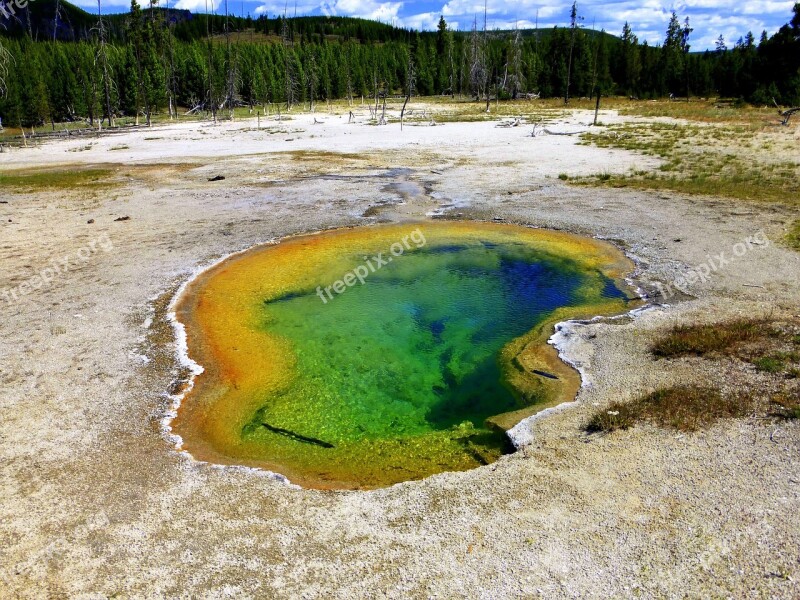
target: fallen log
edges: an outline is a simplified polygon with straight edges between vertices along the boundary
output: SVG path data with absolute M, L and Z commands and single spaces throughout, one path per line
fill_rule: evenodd
M 773 97 L 773 103 L 778 110 L 778 114 L 782 119 L 781 125 L 788 126 L 791 118 L 795 113 L 800 112 L 800 107 L 795 107 L 784 110 L 782 108 Z
M 551 135 L 569 136 L 573 135 L 577 135 L 586 132 L 584 131 L 558 131 L 547 128 L 542 129 L 546 134 Z
M 791 118 L 794 114 L 800 112 L 800 107 L 794 107 L 779 113 L 782 118 L 782 125 L 788 126 Z

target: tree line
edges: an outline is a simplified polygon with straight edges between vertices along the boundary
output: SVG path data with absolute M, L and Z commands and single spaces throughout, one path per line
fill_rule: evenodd
M 704 96 L 719 95 L 759 104 L 800 104 L 800 3 L 794 5 L 792 20 L 771 37 L 764 32 L 757 41 L 751 32 L 728 47 L 721 37 L 713 51 L 691 53 L 691 24 L 672 13 L 663 45 L 641 44 L 627 23 L 619 37 L 585 27 L 574 3 L 568 26 L 545 30 L 490 31 L 476 19 L 470 31 L 451 31 L 443 17 L 436 32 L 416 32 L 358 19 L 318 17 L 253 19 L 170 11 L 153 6 L 143 9 L 133 0 L 129 14 L 106 17 L 93 15 L 93 25 L 66 41 L 60 39 L 57 23 L 44 40 L 38 29 L 22 27 L 0 39 L 0 117 L 6 125 L 27 126 L 81 120 L 111 124 L 122 115 L 149 122 L 155 114 L 178 116 L 178 111 L 217 114 L 240 106 L 261 107 L 272 103 L 275 111 L 331 99 L 382 98 L 392 94 L 461 96 L 488 103 L 493 99 L 514 99 L 531 92 L 546 97 L 574 98 L 616 94 L 640 98 Z

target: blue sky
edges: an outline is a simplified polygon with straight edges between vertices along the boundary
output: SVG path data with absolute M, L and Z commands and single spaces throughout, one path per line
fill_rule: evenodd
M 764 28 L 771 34 L 790 19 L 794 0 L 690 0 L 685 2 L 661 0 L 583 0 L 578 3 L 579 14 L 584 17 L 583 26 L 594 27 L 619 35 L 625 21 L 629 22 L 640 40 L 654 44 L 662 41 L 671 10 L 676 10 L 681 18 L 688 16 L 695 30 L 690 41 L 694 50 L 713 48 L 716 39 L 722 33 L 729 46 L 750 30 L 758 38 Z M 418 29 L 434 29 L 442 13 L 453 28 L 470 29 L 475 15 L 482 24 L 484 0 L 417 1 L 345 0 L 287 0 L 264 0 L 228 0 L 230 13 L 272 16 L 283 13 L 287 5 L 289 14 L 312 15 L 324 14 L 361 17 Z M 568 24 L 571 0 L 516 0 L 512 2 L 488 0 L 489 29 L 508 29 L 517 24 L 522 28 L 534 27 L 537 17 L 540 27 Z M 170 0 L 170 5 L 201 12 L 212 3 L 220 9 L 224 0 Z M 102 3 L 108 12 L 118 12 L 129 5 L 130 0 L 106 0 Z M 78 0 L 77 5 L 96 10 L 96 0 Z

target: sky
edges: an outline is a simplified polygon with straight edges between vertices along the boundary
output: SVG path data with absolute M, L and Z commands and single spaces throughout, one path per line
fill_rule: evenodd
M 720 34 L 730 47 L 750 30 L 757 40 L 765 29 L 770 35 L 790 20 L 795 0 L 693 0 L 672 2 L 667 0 L 578 0 L 578 11 L 583 27 L 601 29 L 619 36 L 625 21 L 629 23 L 641 42 L 646 41 L 652 45 L 662 42 L 672 9 L 677 12 L 682 21 L 687 15 L 694 30 L 690 40 L 693 50 L 713 49 Z M 453 29 L 470 30 L 476 16 L 481 27 L 483 22 L 484 0 L 436 0 L 414 1 L 346 0 L 227 0 L 230 14 L 273 17 L 286 11 L 288 15 L 327 15 L 362 17 L 407 28 L 433 30 L 442 14 Z M 510 2 L 487 0 L 488 28 L 494 29 L 533 28 L 538 21 L 539 27 L 568 26 L 571 0 L 517 0 Z M 223 0 L 170 0 L 171 6 L 203 13 L 213 3 L 216 9 L 224 9 Z M 104 0 L 104 8 L 110 12 L 121 12 L 129 6 L 131 0 Z M 96 0 L 77 0 L 77 5 L 96 10 Z

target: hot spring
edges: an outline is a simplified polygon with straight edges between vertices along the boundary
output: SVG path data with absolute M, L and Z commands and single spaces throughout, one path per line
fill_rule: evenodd
M 462 471 L 490 463 L 513 450 L 505 430 L 541 409 L 573 398 L 579 384 L 577 373 L 560 361 L 546 341 L 558 320 L 624 312 L 630 301 L 621 279 L 633 266 L 618 249 L 603 242 L 559 232 L 488 223 L 438 221 L 348 229 L 295 237 L 229 258 L 192 281 L 177 304 L 176 317 L 186 327 L 189 355 L 205 368 L 184 400 L 172 426 L 194 457 L 217 463 L 262 467 L 284 475 L 302 486 L 329 489 L 375 488 L 447 471 Z

